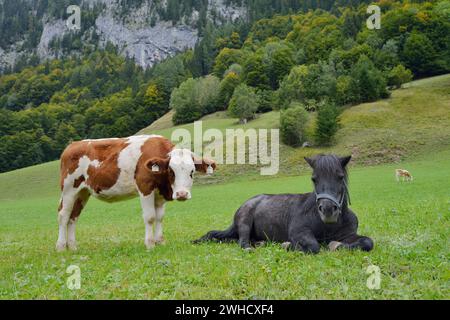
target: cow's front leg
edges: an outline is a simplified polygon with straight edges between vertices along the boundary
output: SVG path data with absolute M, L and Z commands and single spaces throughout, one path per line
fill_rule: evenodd
M 140 196 L 142 211 L 143 209 L 143 216 L 145 227 L 145 244 L 148 249 L 152 249 L 155 245 L 155 241 L 153 233 L 153 224 L 156 218 L 155 201 L 154 191 L 147 195 L 142 195 Z
M 165 212 L 165 200 L 161 197 L 156 196 L 155 203 L 156 218 L 155 223 L 155 242 L 158 244 L 165 244 L 165 241 L 163 235 L 163 230 L 162 223 Z

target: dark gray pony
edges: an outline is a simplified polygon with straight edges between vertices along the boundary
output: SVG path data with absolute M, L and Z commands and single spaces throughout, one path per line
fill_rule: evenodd
M 260 241 L 284 242 L 284 247 L 294 250 L 300 250 L 307 253 L 318 253 L 320 249 L 320 243 L 328 244 L 329 248 L 334 251 L 339 248 L 358 249 L 369 251 L 373 249 L 373 242 L 369 237 L 357 235 L 358 221 L 356 216 L 348 207 L 349 198 L 346 166 L 352 157 L 338 157 L 334 155 L 320 155 L 313 158 L 304 158 L 313 169 L 312 180 L 314 184 L 314 192 L 302 194 L 284 194 L 272 195 L 264 194 L 255 196 L 244 203 L 235 214 L 233 224 L 225 231 L 211 231 L 199 239 L 194 241 L 194 243 L 210 240 L 227 241 L 238 240 L 242 248 L 251 250 L 251 244 Z

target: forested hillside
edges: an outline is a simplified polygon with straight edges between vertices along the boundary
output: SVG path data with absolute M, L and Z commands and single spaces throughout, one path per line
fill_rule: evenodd
M 198 40 L 204 37 L 209 38 L 212 28 L 227 26 L 238 29 L 244 34 L 254 21 L 277 14 L 286 14 L 303 10 L 315 9 L 336 10 L 339 6 L 350 5 L 369 1 L 339 0 L 316 1 L 312 0 L 183 0 L 18 0 L 0 0 L 0 72 L 20 71 L 24 67 L 31 64 L 35 65 L 49 58 L 58 58 L 84 54 L 85 52 L 104 48 L 109 41 L 119 47 L 121 56 L 131 56 L 141 67 L 147 67 L 186 48 L 193 48 Z M 65 24 L 71 13 L 66 11 L 70 5 L 78 5 L 81 9 L 80 30 L 69 30 Z
M 177 112 L 174 117 L 175 124 L 190 122 L 211 111 L 230 108 L 230 113 L 236 117 L 251 118 L 252 113 L 288 107 L 293 103 L 300 103 L 308 110 L 317 110 L 323 104 L 343 105 L 371 101 L 388 96 L 387 86 L 397 87 L 415 77 L 423 77 L 450 72 L 450 1 L 427 2 L 419 4 L 384 1 L 379 3 L 383 14 L 381 18 L 382 26 L 380 30 L 369 30 L 366 26 L 366 5 L 361 5 L 356 8 L 343 8 L 336 13 L 319 10 L 299 14 L 285 15 L 256 21 L 246 39 L 240 39 L 238 34 L 233 33 L 229 38 L 219 38 L 216 44 L 220 50 L 214 59 L 211 76 L 187 81 L 173 92 L 171 105 Z M 233 109 L 233 98 L 251 97 L 256 94 L 257 104 L 238 110 Z M 204 94 L 208 93 L 207 99 L 203 98 L 201 87 L 206 89 Z M 235 93 L 234 88 L 241 88 Z
M 121 56 L 116 47 L 110 44 L 103 48 L 84 48 L 82 54 L 70 55 L 71 49 L 59 59 L 25 61 L 12 72 L 0 77 L 0 172 L 56 159 L 69 141 L 80 139 L 130 135 L 147 126 L 172 108 L 175 112 L 174 123 L 187 123 L 218 110 L 228 110 L 229 114 L 242 120 L 251 120 L 255 113 L 283 109 L 281 122 L 285 124 L 283 141 L 294 146 L 302 143 L 302 135 L 294 136 L 303 129 L 297 125 L 308 111 L 318 111 L 318 119 L 335 120 L 343 106 L 388 97 L 388 86 L 397 87 L 411 79 L 450 72 L 450 4 L 449 0 L 414 3 L 410 2 L 383 1 L 378 2 L 383 12 L 381 30 L 368 30 L 365 25 L 367 16 L 366 6 L 354 1 L 357 6 L 351 7 L 351 1 L 243 1 L 226 1 L 246 8 L 249 21 L 217 27 L 208 20 L 201 26 L 202 37 L 195 47 L 144 70 L 135 64 L 133 59 Z M 11 15 L 0 14 L 0 26 L 22 24 L 2 39 L 26 38 L 32 49 L 34 40 L 23 21 L 27 15 L 18 8 L 17 15 L 7 10 L 6 2 L 2 0 L 0 8 Z M 172 2 L 173 8 L 160 15 L 174 23 L 196 6 L 183 6 L 190 1 Z M 317 143 L 330 143 L 334 131 L 318 125 Z M 34 4 L 24 0 L 24 9 L 41 3 L 43 9 L 35 8 L 34 15 L 48 13 L 50 7 L 37 0 Z M 126 1 L 127 7 L 144 1 Z M 11 32 L 2 27 L 0 32 Z M 307 11 L 318 7 L 324 9 Z
M 51 160 L 57 158 L 68 142 L 89 137 L 94 138 L 117 136 L 128 136 L 155 120 L 168 110 L 170 91 L 190 75 L 183 65 L 182 56 L 178 56 L 145 73 L 135 65 L 134 61 L 120 57 L 112 51 L 95 51 L 83 59 L 54 60 L 45 64 L 25 69 L 17 74 L 6 75 L 0 78 L 0 170 L 4 171 Z

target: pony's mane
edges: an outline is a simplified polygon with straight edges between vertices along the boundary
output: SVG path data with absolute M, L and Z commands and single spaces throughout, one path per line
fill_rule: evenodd
M 315 157 L 314 162 L 314 167 L 315 171 L 316 171 L 329 176 L 333 176 L 342 171 L 344 175 L 345 195 L 344 203 L 346 206 L 350 199 L 348 185 L 348 175 L 347 168 L 342 166 L 339 158 L 335 155 L 326 155 L 320 154 Z

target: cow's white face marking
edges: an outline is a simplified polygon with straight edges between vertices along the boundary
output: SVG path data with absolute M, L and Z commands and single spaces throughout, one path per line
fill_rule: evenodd
M 192 152 L 187 149 L 174 149 L 169 153 L 170 159 L 169 165 L 170 169 L 174 172 L 175 177 L 172 186 L 173 193 L 172 198 L 176 200 L 187 200 L 191 198 L 191 189 L 193 182 L 193 176 L 195 169 Z

